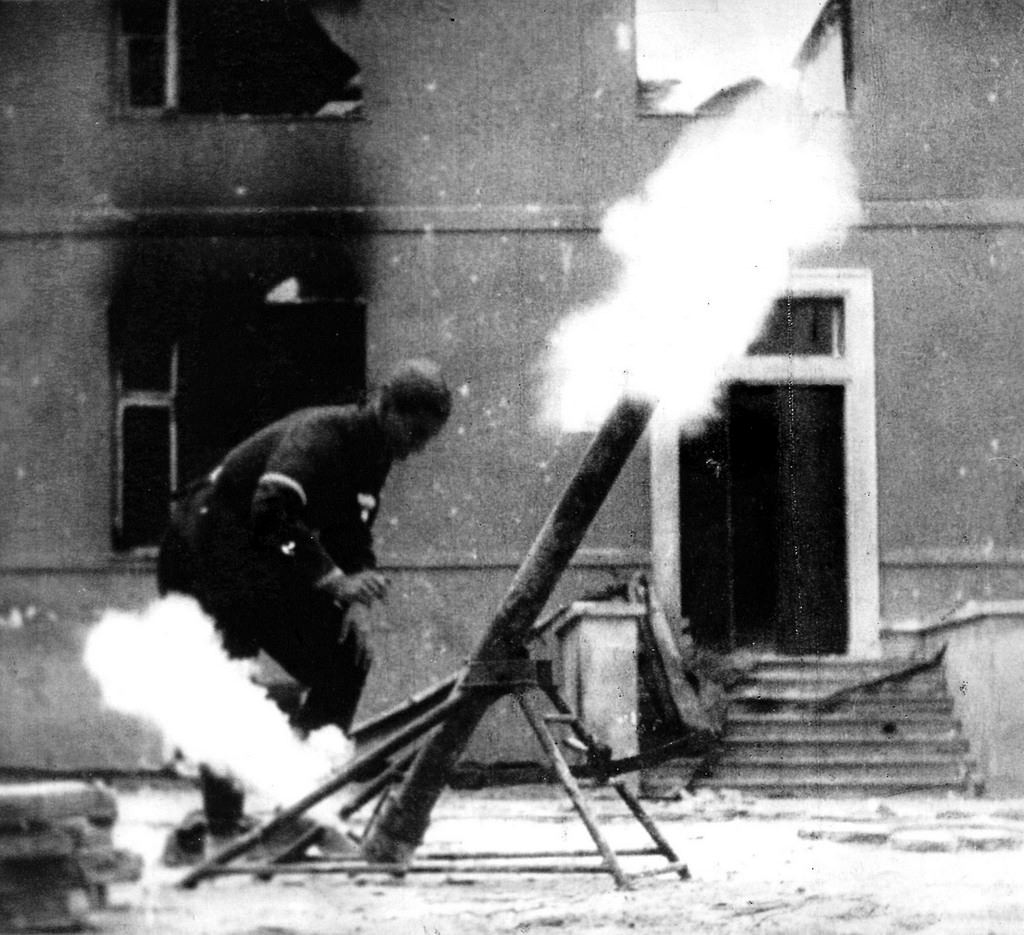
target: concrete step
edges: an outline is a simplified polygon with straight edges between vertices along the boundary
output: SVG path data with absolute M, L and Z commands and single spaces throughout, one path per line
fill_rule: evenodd
M 841 689 L 850 689 L 861 684 L 860 691 L 923 689 L 942 692 L 947 691 L 943 672 L 937 671 L 922 672 L 907 678 L 894 680 L 875 686 L 865 686 L 875 677 L 870 675 L 851 677 L 847 674 L 826 670 L 755 672 L 736 685 L 734 691 L 756 685 L 771 690 L 812 690 L 817 694 L 825 694 Z
M 955 739 L 962 740 L 957 722 L 949 718 L 937 718 L 926 721 L 897 724 L 892 722 L 849 719 L 831 722 L 771 721 L 752 719 L 746 722 L 729 721 L 726 731 L 726 741 L 731 743 L 758 742 L 769 744 L 789 742 L 837 743 L 880 742 L 930 742 Z
M 875 779 L 852 782 L 789 780 L 766 783 L 754 777 L 734 778 L 722 781 L 718 776 L 699 782 L 698 788 L 739 791 L 749 795 L 767 798 L 870 798 L 909 794 L 925 796 L 942 796 L 952 794 L 964 794 L 967 790 L 967 782 L 961 778 L 953 781 L 944 780 L 930 783 L 924 780 L 909 784 L 902 780 Z
M 797 758 L 783 761 L 770 756 L 748 758 L 741 760 L 723 758 L 714 765 L 714 779 L 719 782 L 750 779 L 770 784 L 780 782 L 840 782 L 848 784 L 859 782 L 904 782 L 911 786 L 926 783 L 963 782 L 967 772 L 967 765 L 962 759 L 945 756 L 923 756 L 917 757 L 895 756 L 879 761 L 869 761 L 857 756 L 838 753 L 832 761 L 825 761 L 810 757 Z
M 961 792 L 967 790 L 970 773 L 968 752 L 940 666 L 870 688 L 859 685 L 905 668 L 912 660 L 856 660 L 815 657 L 764 657 L 730 693 L 726 734 L 720 756 L 710 767 L 711 775 L 697 778 L 697 787 L 736 788 L 762 795 L 788 796 L 811 795 L 888 795 L 906 792 Z M 821 709 L 812 706 L 836 691 L 857 686 L 857 690 Z
M 752 698 L 791 700 L 817 700 L 849 687 L 841 684 L 832 685 L 794 680 L 780 680 L 771 682 L 760 681 L 736 686 L 729 691 L 730 699 L 742 700 Z M 871 688 L 860 688 L 844 696 L 851 699 L 868 698 L 941 698 L 946 696 L 945 685 L 937 682 L 927 683 L 915 679 L 900 683 L 891 683 Z
M 922 660 L 908 659 L 861 660 L 842 657 L 761 657 L 752 667 L 748 673 L 758 678 L 787 677 L 799 677 L 813 679 L 840 679 L 848 681 L 860 681 L 879 677 L 900 671 Z M 918 677 L 941 672 L 941 665 L 912 676 Z
M 939 725 L 951 725 L 959 727 L 959 722 L 952 714 L 952 704 L 947 697 L 941 705 L 911 705 L 903 703 L 898 705 L 862 700 L 856 704 L 844 704 L 828 710 L 816 710 L 805 707 L 782 707 L 777 710 L 757 710 L 757 705 L 735 704 L 729 707 L 728 720 L 729 726 L 756 725 L 772 726 L 806 725 L 827 727 L 831 725 L 858 724 L 876 724 L 883 727 L 890 725 L 897 727 L 915 726 L 924 729 L 931 729 Z
M 906 764 L 928 763 L 946 760 L 958 760 L 968 751 L 966 742 L 961 736 L 938 739 L 909 740 L 904 738 L 861 740 L 844 739 L 841 743 L 800 740 L 759 738 L 755 740 L 738 740 L 730 736 L 724 743 L 720 764 L 775 763 L 786 765 L 808 763 L 847 764 L 890 764 L 894 769 Z
M 925 712 L 948 714 L 953 711 L 953 702 L 949 696 L 936 693 L 924 695 L 888 691 L 862 692 L 841 699 L 831 704 L 829 712 L 815 711 L 811 704 L 821 699 L 822 695 L 812 692 L 792 691 L 776 695 L 759 692 L 756 687 L 742 693 L 729 695 L 730 717 L 733 713 L 742 711 L 768 713 L 789 710 L 803 710 L 809 714 L 846 713 L 856 712 L 858 716 L 873 717 L 893 716 L 896 712 L 920 713 Z

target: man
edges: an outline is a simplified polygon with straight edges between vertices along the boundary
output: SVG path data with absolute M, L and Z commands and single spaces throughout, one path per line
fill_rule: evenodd
M 215 621 L 229 656 L 253 657 L 262 649 L 307 690 L 299 708 L 291 713 L 293 726 L 306 733 L 332 723 L 348 733 L 371 665 L 364 608 L 386 597 L 388 581 L 376 568 L 371 532 L 380 492 L 393 462 L 420 451 L 444 426 L 451 411 L 451 395 L 438 366 L 429 360 L 412 360 L 399 365 L 363 405 L 306 408 L 268 426 L 234 448 L 210 474 L 190 486 L 176 503 L 159 555 L 158 584 L 162 594 L 174 591 L 192 595 Z M 229 833 L 242 816 L 242 792 L 205 767 L 201 771 L 207 823 L 213 834 Z

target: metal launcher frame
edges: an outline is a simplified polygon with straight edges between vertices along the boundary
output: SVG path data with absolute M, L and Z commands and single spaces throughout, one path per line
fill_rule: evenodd
M 534 542 L 465 670 L 353 731 L 355 741 L 371 747 L 321 787 L 232 843 L 186 874 L 179 885 L 189 888 L 214 875 L 245 873 L 266 877 L 285 872 L 315 873 L 512 872 L 609 872 L 619 887 L 628 888 L 637 877 L 673 872 L 685 880 L 690 874 L 630 790 L 615 777 L 678 754 L 676 743 L 642 756 L 614 760 L 558 694 L 544 663 L 530 659 L 526 649 L 539 615 L 622 468 L 651 420 L 653 404 L 624 397 L 608 416 Z M 431 854 L 412 859 L 429 825 L 430 813 L 479 721 L 497 699 L 512 693 L 544 751 L 547 760 L 594 841 L 601 863 L 577 864 L 525 863 L 526 859 L 582 857 L 587 853 L 471 854 Z M 364 784 L 341 812 L 343 819 L 378 795 L 380 799 L 360 843 L 362 859 L 295 861 L 296 845 L 289 846 L 262 863 L 230 864 L 234 859 L 267 841 L 314 805 L 352 783 Z M 555 723 L 568 726 L 589 757 L 584 774 L 609 782 L 654 843 L 652 848 L 627 853 L 661 855 L 668 862 L 651 871 L 627 874 L 602 833 L 549 727 Z M 533 698 L 536 688 L 546 696 L 554 713 L 544 714 Z
M 498 873 L 609 873 L 619 888 L 629 889 L 637 879 L 666 874 L 688 880 L 689 871 L 630 788 L 618 777 L 637 770 L 651 758 L 666 759 L 676 752 L 674 744 L 645 756 L 612 759 L 611 753 L 574 714 L 553 683 L 549 661 L 519 658 L 486 665 L 470 665 L 460 675 L 460 693 L 453 697 L 456 678 L 445 680 L 357 729 L 353 734 L 365 743 L 391 728 L 395 733 L 379 741 L 323 785 L 198 865 L 179 882 L 183 888 L 193 888 L 203 880 L 224 875 L 251 875 L 265 880 L 281 874 L 387 874 L 395 876 L 417 873 L 475 874 Z M 540 744 L 546 760 L 594 842 L 596 850 L 428 852 L 402 862 L 369 860 L 354 856 L 309 859 L 302 856 L 313 839 L 300 833 L 282 846 L 279 842 L 283 831 L 312 806 L 349 785 L 356 787 L 339 814 L 345 819 L 379 796 L 378 811 L 385 802 L 388 790 L 401 779 L 433 730 L 469 698 L 489 704 L 511 693 Z M 587 776 L 612 788 L 651 840 L 650 847 L 613 850 L 576 780 Z M 577 747 L 586 751 L 587 763 L 571 768 L 562 753 L 552 727 L 569 729 Z M 662 857 L 666 863 L 630 873 L 624 868 L 621 857 Z M 276 842 L 279 850 L 258 860 L 234 861 L 267 841 Z M 538 701 L 538 693 L 550 704 L 547 712 Z

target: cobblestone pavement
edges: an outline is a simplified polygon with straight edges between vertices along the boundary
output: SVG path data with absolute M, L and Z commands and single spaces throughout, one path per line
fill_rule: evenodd
M 482 933 L 614 933 L 635 930 L 660 935 L 672 932 L 886 935 L 900 932 L 1019 935 L 1024 927 L 1024 800 L 894 798 L 852 801 L 751 799 L 732 793 L 704 793 L 676 801 L 645 803 L 693 875 L 689 882 L 667 875 L 640 881 L 634 891 L 619 891 L 607 875 L 500 874 L 410 874 L 403 878 L 288 874 L 264 883 L 249 876 L 221 878 L 186 892 L 175 886 L 184 871 L 161 866 L 159 856 L 167 832 L 197 801 L 190 789 L 120 788 L 116 841 L 142 855 L 147 869 L 141 883 L 112 887 L 109 908 L 92 914 L 98 931 L 114 933 L 270 935 L 359 933 L 393 935 L 478 935 Z M 439 803 L 423 849 L 514 851 L 587 847 L 590 839 L 567 802 L 552 789 L 536 788 L 445 795 Z M 641 847 L 648 841 L 617 800 L 594 790 L 596 811 L 615 848 Z M 649 857 L 624 858 L 630 870 L 658 863 Z

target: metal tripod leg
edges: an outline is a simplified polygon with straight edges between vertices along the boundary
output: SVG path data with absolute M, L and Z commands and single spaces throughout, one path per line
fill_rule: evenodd
M 243 835 L 198 865 L 179 881 L 178 886 L 185 889 L 195 888 L 202 880 L 216 875 L 230 861 L 268 838 L 271 833 L 284 826 L 351 782 L 364 771 L 382 763 L 390 756 L 406 747 L 410 742 L 440 724 L 463 704 L 463 699 L 456 697 L 447 699 L 400 730 L 392 737 L 356 759 L 332 778 L 291 806 L 278 813 L 266 823 Z
M 690 878 L 688 867 L 680 862 L 674 850 L 654 822 L 646 812 L 637 798 L 629 788 L 620 779 L 614 779 L 609 782 L 652 840 L 661 854 L 671 863 L 678 865 L 677 873 L 681 879 L 685 880 Z
M 620 889 L 632 889 L 632 883 L 622 868 L 615 853 L 609 845 L 582 795 L 581 791 L 542 716 L 537 710 L 532 699 L 525 693 L 520 693 L 516 697 L 518 703 L 553 767 L 559 780 L 565 789 L 572 803 L 595 843 L 609 872 Z
M 678 865 L 677 873 L 681 879 L 690 879 L 690 874 L 686 864 L 681 864 L 674 850 L 628 786 L 619 779 L 613 779 L 609 782 L 654 843 L 659 851 L 671 864 Z M 594 754 L 599 754 L 605 750 L 604 746 L 577 716 L 553 683 L 542 681 L 539 685 L 554 707 L 566 720 L 576 737 Z
M 597 753 L 605 749 L 605 745 L 590 731 L 561 695 L 553 683 L 539 682 L 540 686 L 552 705 L 566 721 L 577 738 L 591 751 Z

